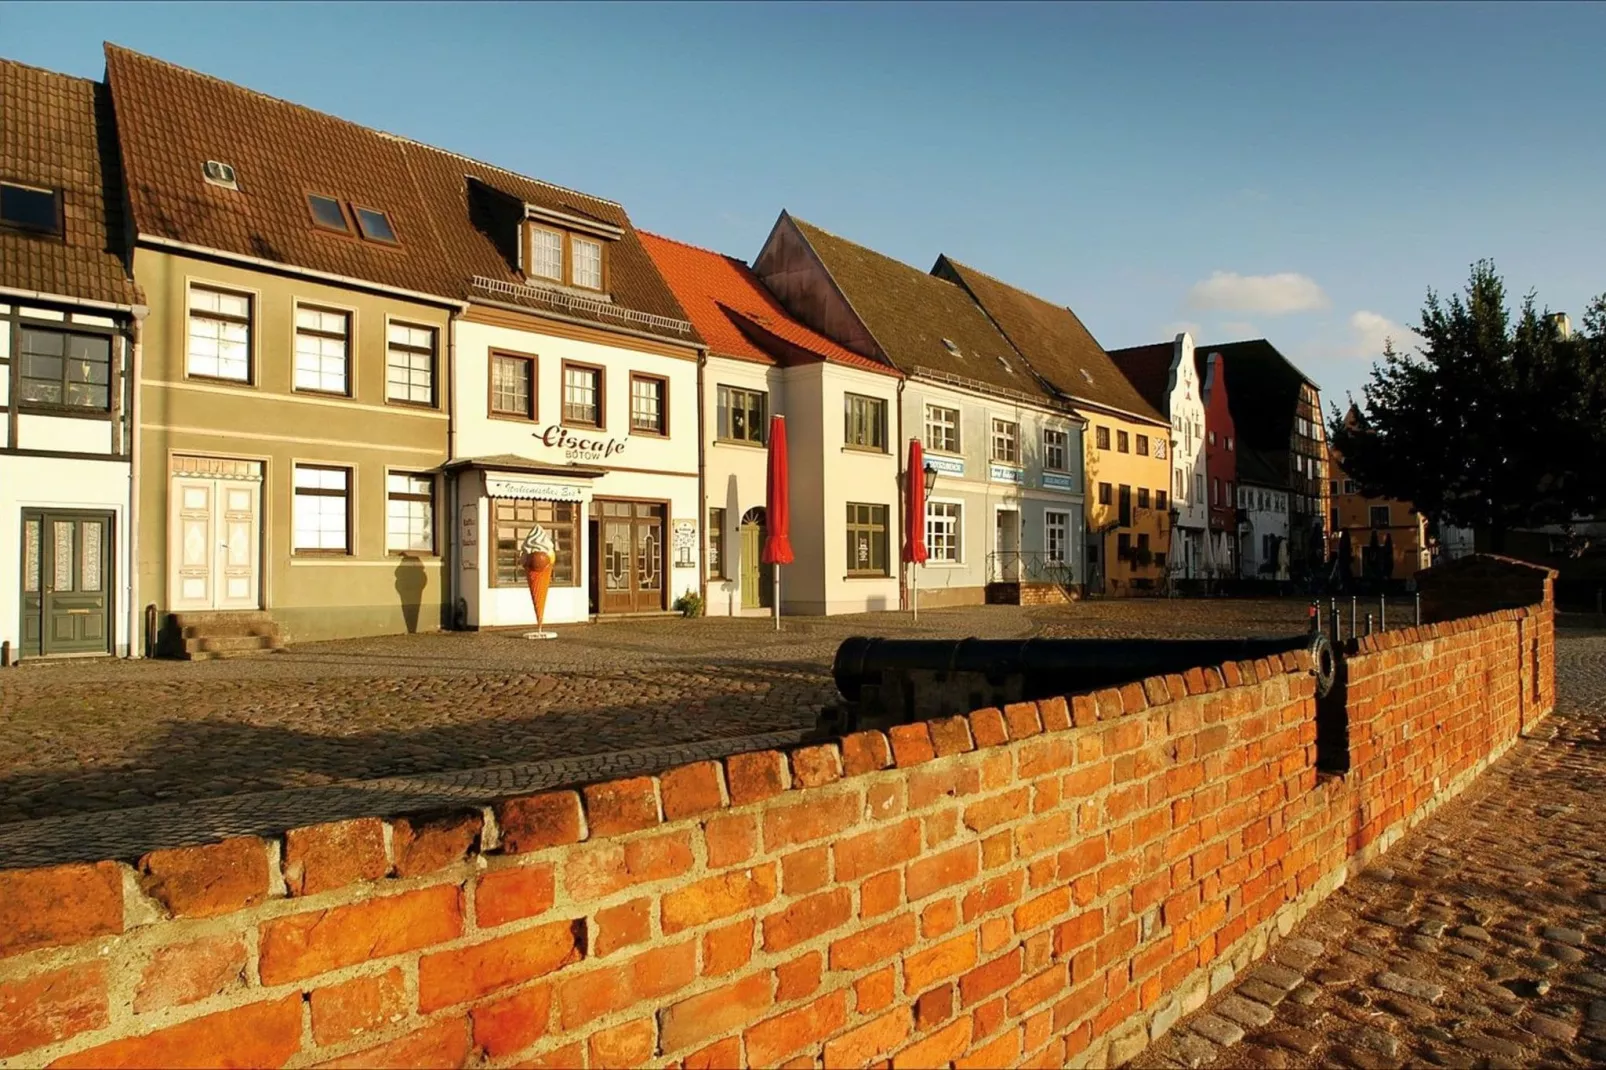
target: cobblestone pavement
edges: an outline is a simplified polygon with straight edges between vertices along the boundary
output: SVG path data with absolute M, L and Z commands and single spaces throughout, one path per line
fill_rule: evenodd
M 269 657 L 201 663 L 107 660 L 30 663 L 0 673 L 0 868 L 77 857 L 100 857 L 384 809 L 395 810 L 613 775 L 796 737 L 836 695 L 828 670 L 838 642 L 853 634 L 917 636 L 1217 636 L 1288 633 L 1304 627 L 1306 604 L 1296 601 L 1130 600 L 1035 608 L 997 606 L 925 611 L 917 625 L 902 613 L 785 620 L 779 634 L 769 619 L 653 619 L 560 628 L 557 642 L 529 642 L 516 633 L 436 634 L 299 645 Z
M 1450 1067 L 1600 1066 L 1606 1063 L 1606 631 L 1563 628 L 1558 633 L 1559 711 L 1529 740 L 1523 740 L 1469 788 L 1303 920 L 1260 964 L 1134 1060 L 1133 1067 L 1259 1066 Z

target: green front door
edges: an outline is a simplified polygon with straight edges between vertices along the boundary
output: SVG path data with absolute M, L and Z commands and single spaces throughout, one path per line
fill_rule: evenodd
M 741 542 L 741 587 L 742 605 L 744 609 L 770 608 L 772 604 L 773 570 L 761 562 L 764 533 L 764 527 L 758 510 L 753 510 L 746 516 L 740 528 Z
M 109 514 L 66 512 L 23 511 L 23 541 L 22 656 L 39 656 L 111 652 L 112 518 Z

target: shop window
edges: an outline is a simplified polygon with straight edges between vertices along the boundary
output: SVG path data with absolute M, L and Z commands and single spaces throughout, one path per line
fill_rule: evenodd
M 572 587 L 580 585 L 578 554 L 581 511 L 579 503 L 497 498 L 491 500 L 495 537 L 492 585 L 496 587 L 523 587 L 528 584 L 521 545 L 534 524 L 539 523 L 553 535 L 555 547 L 552 581 L 554 587 Z

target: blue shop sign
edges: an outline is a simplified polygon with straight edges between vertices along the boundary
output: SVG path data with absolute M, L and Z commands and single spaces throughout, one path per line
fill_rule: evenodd
M 1070 474 L 1064 473 L 1044 472 L 1041 477 L 1043 489 L 1050 489 L 1071 492 L 1075 491 L 1074 479 Z
M 991 464 L 989 472 L 989 479 L 994 482 L 1021 484 L 1023 480 L 1023 474 L 1021 469 L 1016 467 L 998 464 Z

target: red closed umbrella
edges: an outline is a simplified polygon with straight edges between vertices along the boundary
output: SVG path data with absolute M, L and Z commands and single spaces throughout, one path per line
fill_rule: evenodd
M 914 566 L 923 565 L 929 557 L 925 537 L 925 478 L 922 444 L 918 438 L 911 438 L 906 473 L 906 528 L 904 544 L 904 560 Z M 911 607 L 914 618 L 918 619 L 918 596 L 917 573 L 911 570 Z
M 774 415 L 771 420 L 769 435 L 766 498 L 766 531 L 761 553 L 761 561 L 774 569 L 774 611 L 777 631 L 780 626 L 780 588 L 779 565 L 793 563 L 794 556 L 789 537 L 789 471 L 784 416 Z

